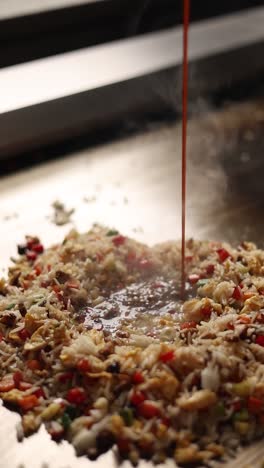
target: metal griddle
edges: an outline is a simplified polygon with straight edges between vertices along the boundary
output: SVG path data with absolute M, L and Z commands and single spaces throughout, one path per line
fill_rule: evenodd
M 170 124 L 91 150 L 86 150 L 60 161 L 51 162 L 30 170 L 2 179 L 0 184 L 1 204 L 1 266 L 6 267 L 9 262 L 9 256 L 16 253 L 16 244 L 23 239 L 24 233 L 32 233 L 40 236 L 46 245 L 62 240 L 70 226 L 56 227 L 47 218 L 51 213 L 50 203 L 58 197 L 70 208 L 75 206 L 74 225 L 80 230 L 87 230 L 94 221 L 117 227 L 124 233 L 151 244 L 180 236 L 180 124 Z M 264 190 L 261 185 L 264 162 L 262 157 L 264 116 L 264 101 L 259 100 L 229 106 L 219 112 L 211 112 L 204 117 L 193 119 L 189 125 L 188 189 L 187 228 L 188 236 L 225 240 L 235 243 L 243 239 L 253 240 L 263 246 L 263 220 Z M 35 435 L 21 443 L 16 442 L 15 425 L 20 416 L 0 407 L 0 445 L 1 449 L 0 468 L 17 468 L 23 466 L 27 468 L 90 468 L 116 467 L 117 463 L 111 451 L 94 462 L 81 458 L 76 458 L 71 447 L 66 443 L 58 445 L 50 440 L 43 428 Z M 261 467 L 261 452 L 252 447 L 243 451 L 236 461 L 231 462 L 228 467 Z M 151 466 L 151 463 L 141 462 L 140 468 Z M 2 219 L 9 214 L 10 220 Z M 169 462 L 165 466 L 176 466 Z

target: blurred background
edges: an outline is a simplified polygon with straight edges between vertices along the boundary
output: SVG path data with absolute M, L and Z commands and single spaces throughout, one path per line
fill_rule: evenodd
M 106 184 L 106 170 L 112 178 L 118 173 L 118 184 L 126 180 L 130 185 L 128 196 L 137 196 L 134 206 L 135 224 L 148 224 L 146 240 L 155 241 L 179 235 L 180 218 L 181 98 L 182 25 L 182 0 L 1 0 L 0 11 L 0 169 L 3 204 L 7 174 L 17 177 L 21 169 L 28 176 L 31 167 L 39 168 L 50 161 L 61 162 L 54 174 L 54 184 L 62 189 L 66 183 L 61 170 L 66 167 L 72 172 L 81 153 L 87 162 L 81 176 L 89 172 L 95 185 Z M 190 235 L 224 239 L 235 242 L 242 237 L 262 242 L 264 188 L 262 181 L 263 168 L 264 82 L 264 2 L 259 0 L 216 0 L 212 2 L 192 0 L 189 48 L 189 77 L 188 176 L 188 231 Z M 97 204 L 91 218 L 96 221 L 119 223 L 131 217 L 131 206 L 128 216 L 117 210 L 108 219 L 105 214 L 100 216 Z M 18 197 L 21 201 L 30 181 L 26 180 L 16 188 Z M 163 230 L 156 222 L 158 208 L 163 215 Z M 38 185 L 47 183 L 47 176 L 35 175 Z M 117 152 L 121 156 L 117 163 L 112 155 Z M 45 166 L 48 173 L 52 172 L 51 166 Z M 12 179 L 15 187 L 18 179 Z

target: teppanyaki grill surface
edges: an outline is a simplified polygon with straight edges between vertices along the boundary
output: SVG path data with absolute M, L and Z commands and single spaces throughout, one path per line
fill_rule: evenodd
M 18 215 L 2 221 L 2 253 L 3 265 L 7 265 L 9 255 L 14 254 L 14 247 L 21 239 L 25 232 L 39 235 L 50 243 L 61 238 L 68 229 L 53 227 L 44 215 L 49 214 L 51 202 L 58 196 L 71 206 L 76 206 L 75 222 L 80 230 L 87 228 L 87 219 L 117 226 L 122 231 L 150 243 L 179 237 L 179 212 L 176 208 L 177 198 L 177 167 L 179 163 L 179 145 L 176 149 L 175 136 L 179 139 L 179 129 L 172 127 L 151 132 L 116 144 L 106 146 L 88 154 L 84 152 L 65 161 L 54 163 L 2 181 L 1 192 L 3 217 L 14 214 Z M 226 111 L 211 115 L 209 119 L 192 122 L 189 129 L 189 183 L 192 188 L 189 201 L 189 218 L 188 235 L 203 238 L 216 238 L 236 242 L 246 238 L 262 244 L 262 195 L 260 189 L 257 201 L 249 188 L 246 192 L 240 181 L 246 176 L 240 166 L 247 165 L 246 181 L 254 180 L 256 168 L 261 169 L 261 158 L 252 161 L 252 148 L 258 147 L 261 140 L 257 139 L 264 120 L 263 104 L 259 102 L 240 105 Z M 76 459 L 68 446 L 58 446 L 49 440 L 44 431 L 20 444 L 16 442 L 14 423 L 19 419 L 1 407 L 4 421 L 1 437 L 2 451 L 1 468 L 18 467 L 22 462 L 28 467 L 42 466 L 46 462 L 51 468 L 89 466 L 89 461 L 85 459 Z M 256 466 L 261 457 L 256 448 L 249 448 L 236 463 L 231 461 L 230 466 L 241 466 L 241 460 L 251 466 Z M 98 465 L 115 464 L 113 454 L 109 453 L 97 461 Z M 229 153 L 228 163 L 233 159 L 233 172 L 229 172 L 225 157 L 225 150 Z M 93 191 L 96 201 L 89 203 L 83 201 L 83 197 L 91 195 Z M 110 177 L 107 168 L 116 167 L 115 174 Z M 31 203 L 32 188 L 35 196 L 36 206 Z M 163 223 L 157 223 L 157 212 L 162 216 Z M 94 188 L 87 194 L 88 184 Z M 95 187 L 94 179 L 102 188 Z M 18 207 L 18 213 L 14 213 L 14 206 Z

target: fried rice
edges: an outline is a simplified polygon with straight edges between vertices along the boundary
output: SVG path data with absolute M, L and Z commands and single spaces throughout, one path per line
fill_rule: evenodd
M 77 454 L 95 458 L 112 447 L 119 455 L 135 464 L 143 457 L 157 463 L 164 462 L 167 457 L 173 457 L 178 465 L 208 463 L 216 458 L 224 458 L 235 452 L 240 445 L 262 437 L 264 429 L 264 252 L 251 243 L 244 242 L 235 248 L 223 243 L 188 240 L 186 247 L 186 298 L 182 300 L 179 294 L 181 244 L 169 241 L 151 248 L 124 236 L 114 230 L 95 225 L 86 235 L 71 231 L 62 243 L 45 250 L 38 238 L 27 236 L 25 244 L 18 246 L 19 258 L 15 259 L 7 278 L 0 281 L 0 396 L 6 406 L 21 413 L 21 422 L 17 430 L 20 439 L 37 431 L 43 423 L 53 440 L 67 439 L 74 447 Z

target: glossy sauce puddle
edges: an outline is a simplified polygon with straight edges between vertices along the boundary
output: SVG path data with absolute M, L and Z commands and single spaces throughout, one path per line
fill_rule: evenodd
M 135 283 L 119 291 L 113 292 L 100 304 L 94 307 L 85 307 L 80 313 L 80 317 L 87 329 L 92 329 L 103 330 L 105 334 L 122 338 L 126 338 L 126 329 L 151 337 L 160 339 L 164 328 L 160 319 L 170 317 L 172 322 L 181 320 L 182 312 L 181 313 L 182 303 L 179 292 L 179 281 L 174 279 L 165 279 L 160 277 L 156 277 L 149 280 Z M 195 288 L 190 287 L 185 292 L 186 298 L 191 298 L 195 293 Z

